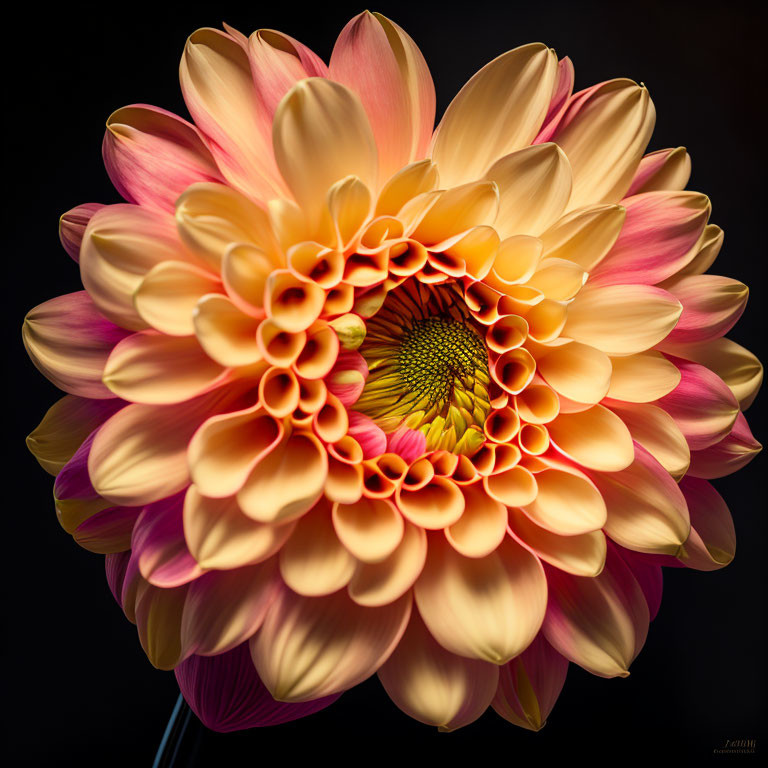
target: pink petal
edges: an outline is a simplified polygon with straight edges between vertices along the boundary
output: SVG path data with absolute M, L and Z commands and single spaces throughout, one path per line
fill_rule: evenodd
M 98 429 L 90 434 L 71 458 L 58 474 L 54 483 L 54 496 L 57 500 L 78 498 L 79 499 L 96 499 L 98 495 L 91 482 L 88 471 L 88 459 L 92 445 Z
M 79 254 L 85 228 L 93 215 L 106 205 L 97 203 L 87 203 L 76 207 L 62 214 L 59 223 L 59 235 L 62 245 L 72 259 L 79 264 Z
M 111 592 L 118 604 L 122 607 L 122 596 L 123 586 L 127 568 L 130 560 L 131 553 L 128 549 L 128 551 L 107 554 L 105 558 L 105 570 L 108 584 Z
M 349 417 L 349 425 L 348 434 L 355 438 L 362 448 L 365 459 L 370 459 L 380 455 L 387 450 L 387 437 L 381 428 L 377 426 L 371 418 L 355 411 L 350 411 L 348 415 Z
M 388 19 L 365 11 L 352 19 L 341 32 L 333 50 L 330 63 L 330 74 L 333 79 L 347 86 L 359 96 L 371 124 L 379 152 L 380 175 L 383 181 L 410 162 L 424 157 L 432 134 L 435 112 L 434 86 L 427 66 L 418 48 L 407 34 Z M 390 41 L 390 36 L 398 41 L 394 45 Z
M 659 150 L 646 154 L 641 160 L 630 187 L 627 193 L 627 197 L 655 189 L 684 189 L 690 175 L 691 161 L 684 147 L 678 147 Z M 674 164 L 674 172 L 671 178 L 667 175 L 673 171 L 670 166 Z
M 705 227 L 710 211 L 710 204 L 705 196 L 695 192 L 653 191 L 622 200 L 622 204 L 626 209 L 626 217 L 621 233 L 611 250 L 590 275 L 590 282 L 602 285 L 640 283 L 651 285 L 658 283 L 674 274 L 686 264 L 694 255 L 692 251 Z
M 189 186 L 197 182 L 223 181 L 217 166 L 198 129 L 173 113 L 151 105 L 136 104 L 119 109 L 109 117 L 102 147 L 102 152 L 107 172 L 116 189 L 126 201 L 170 211 L 174 210 L 177 198 Z
M 361 354 L 352 350 L 341 351 L 334 366 L 325 379 L 328 390 L 337 397 L 343 405 L 348 406 L 356 402 L 363 390 L 368 376 L 368 366 Z
M 669 282 L 664 287 L 682 303 L 683 310 L 677 324 L 665 340 L 672 343 L 683 343 L 711 341 L 721 337 L 731 329 L 742 315 L 748 299 L 748 287 L 734 279 L 708 274 L 686 276 Z
M 655 618 L 660 607 L 663 589 L 663 578 L 661 566 L 652 562 L 650 558 L 645 555 L 624 548 L 616 545 L 617 551 L 632 572 L 642 590 L 649 608 L 650 620 Z
M 720 441 L 704 449 L 692 452 L 689 473 L 693 477 L 709 479 L 716 479 L 733 473 L 745 466 L 753 459 L 762 448 L 761 444 L 755 439 L 743 414 L 739 413 L 730 432 Z
M 686 439 L 692 451 L 697 451 L 708 447 L 719 441 L 729 433 L 739 413 L 738 404 L 729 388 L 715 373 L 701 365 L 667 355 L 681 372 L 681 381 L 673 391 L 658 400 L 656 404 L 668 412 L 675 421 Z
M 98 512 L 87 519 L 79 525 L 73 533 L 73 537 L 79 545 L 90 551 L 105 554 L 125 551 L 130 548 L 133 529 L 136 521 L 142 510 L 138 507 L 109 507 Z
M 184 536 L 183 523 L 183 503 L 185 491 L 146 506 L 136 521 L 131 542 L 132 557 L 136 562 L 142 576 L 155 586 L 166 588 L 176 587 L 189 582 L 201 575 L 203 571 L 189 552 Z
M 217 732 L 229 732 L 255 727 L 275 725 L 304 717 L 325 708 L 339 698 L 340 694 L 336 694 L 312 701 L 295 704 L 274 701 L 259 677 L 253 665 L 247 642 L 230 651 L 213 657 L 191 656 L 176 667 L 175 674 L 183 696 L 194 712 L 207 727 Z
M 410 463 L 414 461 L 426 452 L 426 438 L 424 434 L 418 431 L 403 426 L 387 436 L 387 451 L 393 453 L 400 455 L 404 460 Z
M 271 120 L 279 103 L 283 97 L 297 81 L 309 77 L 328 77 L 328 69 L 324 62 L 311 50 L 293 38 L 278 31 L 262 29 L 251 34 L 248 49 L 251 70 L 256 91 L 266 113 Z
M 544 121 L 542 128 L 532 144 L 548 143 L 557 128 L 569 104 L 573 90 L 574 78 L 574 67 L 569 57 L 565 57 L 558 62 L 557 77 L 549 109 Z

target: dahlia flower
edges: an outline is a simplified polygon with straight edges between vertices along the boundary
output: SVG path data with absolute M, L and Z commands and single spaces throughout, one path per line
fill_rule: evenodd
M 200 29 L 188 39 L 179 72 L 192 123 L 153 105 L 131 105 L 110 115 L 102 149 L 106 168 L 125 204 L 83 204 L 61 216 L 61 242 L 79 266 L 84 290 L 49 300 L 28 313 L 22 334 L 32 361 L 64 394 L 27 441 L 42 466 L 53 474 L 58 520 L 82 547 L 106 555 L 107 579 L 153 666 L 175 672 L 184 697 L 207 726 L 224 731 L 288 721 L 319 710 L 375 672 L 394 703 L 412 718 L 450 731 L 475 721 L 489 706 L 509 722 L 537 731 L 551 712 L 571 662 L 601 677 L 626 676 L 660 604 L 662 565 L 714 570 L 732 560 L 736 538 L 727 506 L 709 481 L 743 467 L 759 449 L 743 415 L 761 383 L 762 366 L 750 352 L 725 337 L 745 308 L 747 287 L 709 272 L 723 241 L 705 195 L 685 190 L 691 163 L 684 147 L 646 152 L 656 116 L 647 88 L 625 79 L 608 80 L 573 94 L 574 66 L 543 44 L 522 45 L 489 62 L 458 93 L 434 132 L 435 94 L 428 67 L 413 41 L 394 21 L 366 11 L 342 29 L 328 66 L 307 47 L 281 32 Z

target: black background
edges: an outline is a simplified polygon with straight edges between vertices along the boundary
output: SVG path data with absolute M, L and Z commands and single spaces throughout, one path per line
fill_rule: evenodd
M 62 212 L 82 202 L 118 202 L 99 157 L 105 119 L 115 108 L 139 101 L 185 114 L 177 79 L 178 60 L 189 32 L 226 21 L 247 34 L 259 26 L 280 29 L 306 43 L 327 60 L 338 31 L 362 6 L 326 2 L 305 8 L 293 3 L 149 3 L 131 2 L 45 7 L 22 2 L 4 28 L 4 127 L 3 164 L 6 201 L 3 302 L 6 348 L 4 436 L 9 439 L 3 482 L 3 632 L 4 742 L 14 765 L 149 766 L 178 693 L 173 675 L 149 666 L 134 631 L 110 596 L 103 574 L 103 558 L 80 549 L 56 523 L 51 497 L 52 480 L 26 451 L 23 441 L 58 395 L 27 360 L 18 334 L 25 311 L 48 298 L 80 288 L 78 269 L 57 243 L 57 219 Z M 455 734 L 441 734 L 406 717 L 392 705 L 375 678 L 347 693 L 328 710 L 293 724 L 222 736 L 198 729 L 201 766 L 255 765 L 265 760 L 325 759 L 345 766 L 392 758 L 401 762 L 545 764 L 558 759 L 616 763 L 637 757 L 694 766 L 712 760 L 729 739 L 758 739 L 758 751 L 764 753 L 766 504 L 761 476 L 766 464 L 759 458 L 743 471 L 716 484 L 731 506 L 739 542 L 736 560 L 725 570 L 711 573 L 667 569 L 661 611 L 628 679 L 602 680 L 572 665 L 565 688 L 545 730 L 536 735 L 513 727 L 491 713 Z M 539 39 L 575 61 L 577 89 L 611 77 L 627 76 L 647 84 L 659 112 L 651 149 L 685 144 L 694 159 L 691 187 L 711 195 L 714 221 L 726 230 L 725 245 L 714 270 L 750 283 L 752 296 L 745 315 L 730 336 L 766 360 L 763 267 L 765 260 L 765 13 L 749 2 L 707 3 L 474 2 L 458 5 L 383 2 L 374 7 L 402 25 L 422 48 L 436 83 L 439 115 L 463 83 L 483 64 L 509 48 Z M 747 413 L 755 435 L 766 439 L 765 396 Z

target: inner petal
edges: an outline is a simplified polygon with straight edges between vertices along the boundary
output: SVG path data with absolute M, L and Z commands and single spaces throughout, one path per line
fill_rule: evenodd
M 403 426 L 420 431 L 426 436 L 427 450 L 447 450 L 462 454 L 472 454 L 484 441 L 483 426 L 490 410 L 488 353 L 482 333 L 467 309 L 460 286 L 453 282 L 429 286 L 413 279 L 389 293 L 381 309 L 368 321 L 366 338 L 359 350 L 368 364 L 369 374 L 365 387 L 354 408 L 372 418 L 388 434 Z

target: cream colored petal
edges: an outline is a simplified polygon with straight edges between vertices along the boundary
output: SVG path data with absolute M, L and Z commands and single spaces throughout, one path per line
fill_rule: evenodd
M 606 506 L 597 488 L 583 475 L 557 469 L 547 469 L 536 474 L 538 491 L 535 499 L 523 507 L 526 514 L 533 522 L 553 533 L 565 536 L 574 536 L 598 530 L 606 523 Z
M 407 520 L 418 526 L 431 530 L 437 530 L 453 524 L 459 519 L 464 509 L 464 498 L 460 490 L 450 479 L 435 477 L 425 485 L 413 491 L 400 485 L 396 492 L 397 505 Z
M 184 530 L 186 542 L 191 554 L 202 568 L 222 570 L 237 568 L 266 560 L 280 549 L 294 528 L 295 522 L 279 525 L 264 524 L 253 520 L 241 511 L 234 498 L 215 499 L 202 496 L 196 486 L 191 486 L 187 492 L 184 505 Z
M 509 509 L 509 524 L 516 537 L 536 552 L 541 560 L 561 570 L 578 576 L 593 577 L 599 574 L 604 566 L 606 554 L 606 540 L 602 531 L 598 530 L 572 535 L 560 535 L 538 525 L 521 511 L 516 509 Z
M 561 258 L 579 265 L 589 272 L 601 261 L 611 248 L 620 234 L 626 215 L 626 210 L 620 205 L 592 205 L 569 212 L 540 235 L 543 245 L 545 258 Z
M 620 418 L 601 405 L 597 405 L 589 409 L 578 413 L 561 413 L 548 427 L 552 441 L 566 455 L 585 467 L 610 472 L 624 469 L 633 462 L 633 444 L 629 431 Z
M 251 653 L 259 676 L 277 701 L 309 701 L 349 689 L 376 672 L 396 647 L 408 623 L 412 601 L 410 593 L 386 606 L 371 608 L 356 605 L 343 590 L 327 597 L 313 598 L 299 596 L 285 589 L 269 609 L 263 625 L 251 642 Z
M 506 507 L 488 496 L 476 483 L 462 488 L 465 500 L 465 509 L 458 521 L 445 529 L 445 535 L 455 550 L 466 557 L 485 557 L 495 550 L 502 542 L 506 533 L 507 521 L 507 511 Z
M 708 224 L 705 228 L 701 236 L 697 245 L 696 253 L 686 266 L 677 273 L 676 277 L 691 275 L 703 274 L 712 266 L 720 251 L 724 238 L 723 230 L 719 226 L 712 224 Z
M 313 229 L 318 225 L 326 193 L 332 184 L 349 175 L 355 175 L 370 189 L 376 189 L 377 169 L 377 150 L 369 122 L 358 97 L 343 85 L 319 78 L 308 78 L 297 83 L 285 96 L 278 107 L 273 124 L 273 145 L 278 167 Z
M 259 361 L 262 357 L 256 336 L 259 321 L 244 313 L 226 296 L 219 294 L 209 294 L 201 298 L 195 307 L 194 318 L 194 330 L 198 342 L 207 355 L 221 365 L 228 367 L 245 366 Z
M 139 205 L 121 205 L 105 206 L 92 217 L 84 234 L 80 254 L 80 268 L 83 285 L 103 315 L 124 328 L 139 330 L 146 328 L 147 324 L 137 313 L 133 303 L 133 295 L 148 272 L 158 264 L 167 261 L 197 262 L 180 241 L 171 214 L 138 206 Z
M 445 649 L 458 655 L 502 665 L 523 651 L 534 638 L 540 627 L 546 607 L 547 585 L 543 569 L 537 558 L 508 537 L 495 552 L 483 558 L 467 558 L 457 553 L 441 533 L 430 537 L 427 563 L 414 589 L 418 610 L 430 632 Z
M 363 562 L 376 563 L 383 561 L 393 553 L 402 540 L 404 529 L 403 519 L 398 509 L 390 501 L 364 498 L 352 505 L 333 504 L 333 524 L 340 540 L 352 555 Z
M 398 599 L 410 589 L 422 571 L 426 559 L 427 549 L 427 538 L 425 530 L 404 520 L 405 524 L 402 540 L 393 553 L 383 561 L 376 563 L 359 562 L 347 588 L 349 596 L 358 604 L 364 606 L 377 606 L 386 605 Z
M 679 482 L 688 469 L 691 457 L 689 448 L 685 438 L 673 418 L 663 409 L 651 404 L 634 404 L 630 405 L 609 403 L 611 410 L 619 416 L 628 428 L 634 440 L 641 445 Z
M 640 162 L 627 195 L 633 195 L 646 192 L 660 190 L 683 190 L 687 184 L 691 173 L 691 159 L 685 147 L 681 146 L 673 149 L 662 149 L 645 155 Z
M 296 593 L 310 597 L 328 595 L 341 589 L 348 584 L 355 570 L 356 560 L 339 540 L 331 515 L 331 504 L 325 500 L 321 500 L 317 505 L 299 520 L 291 536 L 280 551 L 279 562 L 281 575 L 286 584 Z
M 435 134 L 432 157 L 438 166 L 443 183 L 450 186 L 479 179 L 495 161 L 515 150 L 530 144 L 538 132 L 548 110 L 557 72 L 557 56 L 540 42 L 516 48 L 498 57 L 484 67 L 472 77 L 450 104 Z
M 412 199 L 422 194 L 431 192 L 438 187 L 438 174 L 436 165 L 430 160 L 426 159 L 406 166 L 388 180 L 380 192 L 377 201 L 375 211 L 376 216 L 388 215 L 393 216 L 397 215 L 406 203 Z
M 535 273 L 527 282 L 528 286 L 540 291 L 549 299 L 557 301 L 566 301 L 571 299 L 579 292 L 586 281 L 587 275 L 584 269 L 573 262 L 558 258 L 548 257 L 539 264 Z
M 538 235 L 552 225 L 562 214 L 567 204 L 571 190 L 571 175 L 569 163 L 564 153 L 556 144 L 547 143 L 523 148 L 503 157 L 494 163 L 485 175 L 486 179 L 496 182 L 499 188 L 499 212 L 494 226 L 502 238 L 519 234 Z
M 328 192 L 327 199 L 327 205 L 333 226 L 337 246 L 340 251 L 345 251 L 353 241 L 356 235 L 359 235 L 363 225 L 368 219 L 371 213 L 372 199 L 370 189 L 356 176 L 348 176 L 332 185 Z
M 282 256 L 267 213 L 264 209 L 236 190 L 223 184 L 201 183 L 190 186 L 179 198 L 176 204 L 176 223 L 181 240 L 208 265 L 218 272 L 227 249 L 234 243 L 254 246 L 264 251 L 274 264 L 280 263 Z
M 439 727 L 441 731 L 451 731 L 475 721 L 487 708 L 496 691 L 500 671 L 495 664 L 454 655 L 440 646 L 430 634 L 422 619 L 414 612 L 404 635 L 391 657 L 379 670 L 378 676 L 391 699 L 403 711 L 420 722 Z
M 196 266 L 182 262 L 167 261 L 157 265 L 150 270 L 139 285 L 133 296 L 134 305 L 138 314 L 147 325 L 165 334 L 177 336 L 194 335 L 193 312 L 198 301 L 204 294 L 220 291 L 222 282 L 214 275 Z
M 247 314 L 257 317 L 263 316 L 264 294 L 267 279 L 274 268 L 274 264 L 267 252 L 254 246 L 242 244 L 235 244 L 225 249 L 221 270 L 222 279 L 227 293 L 237 307 Z
M 587 285 L 568 307 L 568 315 L 563 334 L 615 356 L 628 355 L 648 350 L 666 337 L 675 326 L 682 312 L 682 305 L 675 297 L 659 288 L 642 285 L 620 285 L 591 288 Z
M 551 348 L 542 347 L 544 354 L 537 358 L 537 370 L 546 381 L 555 391 L 569 399 L 577 402 L 594 404 L 600 402 L 609 389 L 612 368 L 610 358 L 602 352 L 590 346 L 575 342 Z
M 729 339 L 722 337 L 705 343 L 679 344 L 664 343 L 661 347 L 664 351 L 685 359 L 693 361 L 705 366 L 716 373 L 728 386 L 738 401 L 742 411 L 746 410 L 755 398 L 763 380 L 763 366 L 754 354 L 740 345 Z M 668 365 L 673 365 L 670 361 Z
M 573 176 L 573 189 L 569 204 L 571 210 L 585 205 L 603 203 L 618 203 L 629 188 L 655 125 L 655 109 L 646 89 L 629 80 L 617 79 L 602 84 L 594 89 L 583 103 L 578 103 L 566 113 L 553 139 L 565 152 L 571 165 Z
M 501 292 L 507 294 L 511 293 L 511 286 L 525 282 L 532 276 L 542 257 L 542 244 L 539 239 L 524 235 L 520 235 L 507 238 L 501 242 L 490 273 L 486 276 L 485 281 L 488 285 Z
M 153 331 L 143 331 L 128 337 L 115 346 L 104 369 L 103 380 L 106 386 L 118 396 L 137 403 L 158 404 L 177 403 L 197 396 L 219 385 L 228 375 L 227 371 L 205 354 L 194 337 L 182 337 L 166 336 Z
M 237 496 L 239 505 L 247 515 L 258 521 L 268 523 L 286 522 L 297 517 L 312 508 L 321 495 L 327 474 L 328 463 L 325 448 L 314 435 L 299 433 L 293 435 L 267 455 L 254 469 Z
M 657 554 L 676 554 L 688 536 L 690 528 L 689 516 L 685 500 L 676 483 L 654 458 L 640 446 L 636 446 L 636 458 L 633 464 L 623 471 L 611 473 L 592 473 L 591 477 L 601 492 L 608 510 L 608 515 L 604 530 L 609 537 L 621 545 L 636 551 Z
M 608 396 L 615 399 L 635 403 L 652 402 L 672 391 L 680 381 L 680 372 L 675 365 L 658 352 L 648 351 L 632 355 L 611 358 L 612 372 Z

